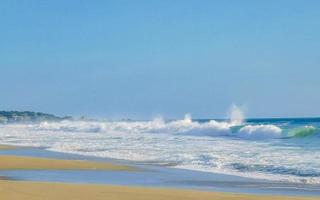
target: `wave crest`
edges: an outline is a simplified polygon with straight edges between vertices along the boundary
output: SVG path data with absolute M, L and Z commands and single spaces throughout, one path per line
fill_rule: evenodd
M 306 126 L 302 127 L 296 128 L 290 131 L 289 130 L 288 136 L 291 137 L 304 137 L 313 136 L 319 133 L 319 130 L 313 126 Z
M 140 134 L 138 133 L 154 133 L 177 134 L 181 134 L 195 136 L 226 136 L 247 139 L 258 139 L 281 138 L 282 129 L 274 125 L 235 125 L 232 122 L 211 120 L 206 122 L 193 121 L 190 115 L 186 115 L 184 119 L 172 121 L 164 121 L 161 117 L 151 121 L 117 121 L 113 122 L 109 121 L 100 122 L 94 121 L 74 121 L 50 122 L 43 122 L 37 125 L 33 125 L 36 130 L 55 131 L 80 132 L 96 133 L 121 132 Z
M 282 133 L 282 129 L 274 125 L 248 125 L 241 128 L 238 133 L 240 137 L 251 139 L 261 139 L 276 138 L 280 138 Z

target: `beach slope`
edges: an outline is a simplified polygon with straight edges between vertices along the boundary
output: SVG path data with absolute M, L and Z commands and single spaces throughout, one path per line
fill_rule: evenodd
M 271 199 L 276 200 L 315 200 L 320 198 L 311 198 L 275 196 L 263 196 L 245 195 L 209 192 L 174 189 L 160 189 L 136 187 L 99 185 L 77 184 L 53 183 L 23 182 L 24 181 L 8 181 L 2 180 L 0 183 L 0 200 L 22 200 L 20 199 L 28 200 L 57 200 L 61 199 L 76 200 L 148 200 L 197 200 L 195 199 L 207 200 L 267 200 Z

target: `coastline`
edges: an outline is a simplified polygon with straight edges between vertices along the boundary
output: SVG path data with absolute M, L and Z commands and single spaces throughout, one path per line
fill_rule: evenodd
M 265 200 L 269 199 L 280 200 L 315 200 L 319 198 L 272 196 L 261 196 L 237 194 L 227 193 L 209 192 L 190 190 L 173 189 L 153 188 L 134 187 L 122 186 L 93 185 L 79 184 L 51 183 L 28 182 L 6 181 L 0 181 L 0 191 L 1 199 L 16 199 L 35 200 L 40 199 L 55 200 L 59 199 L 80 200 L 85 200 L 89 199 L 96 200 L 102 200 L 106 199 L 113 200 L 147 200 L 151 199 L 156 200 L 169 200 L 184 199 L 193 200 L 197 199 L 206 200 L 230 200 L 235 199 L 258 200 Z
M 107 198 L 123 200 L 130 199 L 152 199 L 159 200 L 166 199 L 170 200 L 177 199 L 216 199 L 223 200 L 238 199 L 261 200 L 269 199 L 298 200 L 311 200 L 320 199 L 317 196 L 313 197 L 305 197 L 301 196 L 290 197 L 286 195 L 246 194 L 241 194 L 242 192 L 237 192 L 205 191 L 200 188 L 199 190 L 192 188 L 178 188 L 173 185 L 165 188 L 161 185 L 148 187 L 148 184 L 141 186 L 139 182 L 134 182 L 129 185 L 123 185 L 116 182 L 107 182 L 101 184 L 95 180 L 92 182 L 86 179 L 86 173 L 92 173 L 100 177 L 101 173 L 108 174 L 104 177 L 116 180 L 118 179 L 125 179 L 129 182 L 133 180 L 152 178 L 147 171 L 145 173 L 143 168 L 118 163 L 110 161 L 103 162 L 75 158 L 67 159 L 53 158 L 48 155 L 40 157 L 29 155 L 15 155 L 11 152 L 19 152 L 20 147 L 5 145 L 0 145 L 1 152 L 9 152 L 5 155 L 1 153 L 0 158 L 0 193 L 1 199 L 24 199 L 28 200 L 45 199 L 51 200 L 62 199 L 78 199 L 76 200 L 89 199 L 98 200 Z M 50 176 L 50 172 L 55 172 L 54 176 L 60 176 L 63 178 L 67 172 L 67 176 L 74 173 L 75 176 L 82 174 L 82 178 L 80 182 L 60 181 L 57 179 L 45 179 Z M 26 178 L 20 177 L 20 174 L 30 174 L 30 178 Z M 37 173 L 40 173 L 43 179 L 36 179 Z M 154 170 L 161 175 L 164 173 Z M 130 180 L 132 175 L 136 176 Z M 36 152 L 41 150 L 33 149 Z M 48 152 L 41 152 L 45 155 Z

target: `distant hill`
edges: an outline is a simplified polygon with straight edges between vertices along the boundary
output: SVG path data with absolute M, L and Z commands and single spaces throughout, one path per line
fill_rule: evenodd
M 0 123 L 20 122 L 30 122 L 49 121 L 59 121 L 67 119 L 73 119 L 70 117 L 60 117 L 50 114 L 43 113 L 39 112 L 23 111 L 22 112 L 18 111 L 0 111 Z

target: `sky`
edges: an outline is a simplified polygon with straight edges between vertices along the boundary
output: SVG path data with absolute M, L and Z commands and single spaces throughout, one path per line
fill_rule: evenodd
M 236 104 L 244 108 L 248 117 L 320 117 L 320 0 L 260 0 L 228 0 L 224 1 L 206 0 L 92 0 L 50 0 L 46 1 L 26 0 L 1 0 L 0 5 L 0 110 L 26 110 L 46 112 L 61 115 L 87 116 L 117 119 L 126 118 L 147 119 L 160 116 L 167 118 L 182 118 L 185 113 L 191 113 L 194 118 L 224 118 L 231 104 Z

